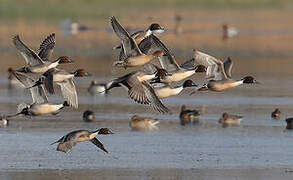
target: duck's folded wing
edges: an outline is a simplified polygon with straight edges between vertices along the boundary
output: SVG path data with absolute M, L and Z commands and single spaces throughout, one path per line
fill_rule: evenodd
M 53 33 L 51 34 L 45 38 L 43 42 L 41 43 L 38 53 L 38 55 L 42 60 L 49 61 L 49 58 L 53 52 L 56 42 L 55 39 L 55 33 Z
M 73 79 L 69 79 L 64 82 L 60 83 L 57 83 L 60 85 L 62 94 L 63 96 L 68 102 L 70 106 L 77 109 L 78 107 L 78 99 L 75 85 L 73 81 Z
M 96 138 L 92 138 L 94 139 L 90 140 L 92 143 L 105 152 L 108 153 L 108 152 L 104 147 L 104 145 Z
M 17 35 L 13 37 L 13 42 L 18 51 L 19 51 L 24 58 L 26 62 L 29 66 L 33 66 L 37 65 L 42 64 L 44 63 L 40 57 L 33 51 L 29 48 L 20 40 L 19 35 Z
M 114 16 L 111 19 L 111 24 L 113 29 L 115 33 L 122 41 L 123 50 L 126 57 L 130 57 L 139 55 L 141 52 L 138 47 L 134 40 L 129 34 L 119 23 Z

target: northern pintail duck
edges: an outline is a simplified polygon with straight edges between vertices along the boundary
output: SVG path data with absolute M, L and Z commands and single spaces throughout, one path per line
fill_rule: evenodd
M 286 120 L 287 126 L 286 124 L 286 129 L 291 129 L 289 130 L 293 129 L 293 118 L 287 118 Z
M 182 90 L 189 87 L 193 87 L 198 86 L 191 80 L 188 80 L 184 81 L 183 85 L 172 88 L 171 86 L 167 84 L 161 83 L 157 87 L 153 85 L 154 87 L 155 92 L 158 98 L 166 98 L 172 96 L 178 95 Z
M 233 64 L 231 58 L 228 57 L 227 61 L 223 62 L 211 56 L 201 52 L 197 51 L 196 50 L 194 54 L 195 60 L 196 62 L 207 67 L 207 78 L 211 78 L 211 80 L 201 88 L 197 89 L 200 91 L 206 90 L 217 91 L 224 91 L 224 90 L 238 86 L 242 84 L 248 84 L 259 83 L 251 76 L 247 76 L 243 78 L 240 80 L 233 80 L 231 76 L 231 72 Z
M 26 66 L 18 70 L 18 71 L 26 73 L 34 73 L 41 74 L 45 72 L 51 68 L 54 68 L 63 63 L 69 63 L 73 62 L 66 56 L 62 56 L 53 62 L 49 61 L 49 58 L 52 53 L 55 46 L 55 34 L 51 34 L 44 40 L 40 46 L 39 52 L 35 53 L 34 51 L 29 48 L 20 40 L 19 35 L 13 37 L 13 42 L 18 51 L 19 51 L 24 58 L 27 64 Z
M 79 130 L 73 131 L 64 136 L 57 141 L 51 144 L 52 145 L 56 143 L 59 143 L 56 150 L 59 151 L 65 152 L 65 153 L 69 152 L 72 148 L 74 146 L 79 142 L 88 141 L 90 141 L 99 148 L 105 152 L 108 153 L 104 146 L 96 137 L 99 134 L 105 134 L 103 135 L 111 134 L 115 134 L 112 132 L 107 128 L 102 128 L 95 131 L 81 130 Z
M 83 120 L 86 122 L 90 122 L 94 121 L 95 117 L 95 116 L 94 112 L 90 110 L 86 110 L 83 114 Z
M 130 128 L 134 131 L 149 131 L 156 130 L 160 129 L 155 125 L 159 124 L 159 121 L 148 117 L 141 117 L 137 115 L 134 115 L 131 119 L 131 120 L 129 124 Z
M 44 84 L 49 93 L 54 94 L 54 89 L 53 84 L 54 82 L 58 84 L 60 86 L 62 95 L 68 102 L 71 107 L 78 108 L 78 99 L 75 85 L 73 79 L 75 77 L 81 77 L 90 76 L 91 74 L 87 72 L 83 69 L 79 69 L 73 72 L 68 72 L 64 70 L 55 68 L 51 68 L 43 74 L 43 77 L 42 77 L 37 81 L 33 87 L 42 84 Z
M 134 71 L 123 76 L 115 79 L 107 83 L 106 88 L 108 90 L 113 89 L 111 88 L 123 86 L 127 88 L 128 89 L 128 93 L 131 99 L 132 99 L 138 103 L 142 104 L 146 104 L 151 106 L 157 111 L 161 113 L 168 113 L 169 109 L 163 105 L 163 104 L 156 95 L 154 90 L 148 81 L 154 78 L 156 74 L 149 75 L 141 71 Z
M 159 59 L 162 69 L 166 70 L 167 73 L 158 73 L 156 78 L 160 79 L 160 82 L 167 83 L 177 82 L 185 79 L 191 76 L 197 72 L 201 72 L 203 68 L 202 69 L 203 65 L 195 66 L 194 68 L 194 59 L 185 62 L 179 66 L 175 59 L 171 54 L 167 47 L 163 44 L 163 42 L 153 35 L 150 35 L 148 39 L 144 40 L 139 46 L 142 51 L 147 54 L 152 53 L 155 51 L 160 50 L 164 52 L 164 55 L 159 57 Z
M 99 83 L 95 80 L 93 80 L 88 88 L 88 92 L 92 95 L 98 94 L 102 94 L 104 95 L 108 93 L 108 91 L 106 89 L 106 83 Z
M 179 116 L 180 118 L 180 123 L 181 125 L 185 125 L 191 123 L 199 123 L 199 118 L 200 114 L 199 111 L 195 110 L 193 110 L 187 109 L 185 105 L 182 105 L 181 107 L 181 111 Z
M 271 117 L 274 119 L 280 119 L 281 113 L 281 111 L 277 108 L 271 113 Z
M 163 55 L 163 52 L 159 50 L 150 55 L 143 54 L 139 48 L 135 41 L 129 34 L 118 22 L 115 17 L 111 17 L 111 24 L 113 29 L 117 36 L 121 39 L 122 43 L 122 53 L 120 53 L 119 61 L 114 62 L 113 66 L 125 67 L 123 68 L 131 67 L 135 67 L 143 65 L 151 61 L 155 58 Z
M 238 34 L 238 29 L 234 27 L 229 27 L 228 24 L 223 24 L 222 29 L 223 36 L 222 34 L 222 36 L 223 40 L 227 40 L 225 39 L 236 37 Z
M 4 127 L 8 126 L 9 122 L 10 121 L 6 119 L 8 118 L 4 115 L 3 114 L 0 118 L 1 118 L 0 121 L 0 127 Z
M 18 116 L 16 115 L 22 114 L 30 116 L 38 116 L 48 114 L 53 114 L 53 115 L 57 114 L 60 110 L 66 106 L 70 106 L 69 105 L 66 100 L 65 102 L 61 104 L 57 104 L 49 103 L 43 87 L 42 85 L 36 86 L 37 87 L 32 87 L 36 82 L 37 81 L 33 79 L 25 74 L 20 72 L 15 71 L 13 72 L 15 76 L 25 87 L 30 88 L 30 92 L 32 97 L 32 104 L 23 106 L 17 114 L 13 115 L 14 116 Z
M 232 124 L 230 125 L 236 124 L 240 124 L 241 121 L 243 117 L 242 116 L 229 114 L 225 112 L 221 115 L 223 116 L 219 119 L 219 123 L 224 124 Z
M 140 44 L 141 40 L 142 41 L 150 35 L 153 34 L 160 34 L 164 32 L 164 27 L 163 27 L 156 23 L 154 23 L 150 25 L 146 30 L 134 32 L 135 33 L 131 34 L 131 37 L 135 40 L 136 44 Z M 120 49 L 122 47 L 121 44 L 120 45 L 113 48 L 114 49 Z

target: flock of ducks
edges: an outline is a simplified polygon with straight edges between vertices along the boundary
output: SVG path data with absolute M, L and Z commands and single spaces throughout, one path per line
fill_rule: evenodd
M 120 39 L 121 43 L 113 48 L 120 51 L 118 61 L 113 62 L 113 66 L 126 69 L 135 67 L 140 69 L 129 72 L 122 76 L 113 79 L 106 83 L 97 83 L 97 81 L 92 81 L 88 90 L 90 94 L 107 94 L 111 89 L 119 87 L 125 87 L 129 97 L 137 103 L 147 105 L 153 108 L 157 113 L 171 113 L 168 107 L 164 105 L 161 99 L 180 94 L 184 88 L 189 88 L 193 89 L 192 95 L 198 91 L 223 91 L 244 84 L 248 84 L 259 83 L 251 75 L 238 80 L 232 79 L 232 69 L 233 63 L 230 57 L 224 62 L 212 56 L 197 50 L 193 50 L 193 58 L 179 65 L 173 55 L 163 42 L 156 35 L 164 33 L 164 28 L 158 24 L 152 24 L 145 30 L 129 34 L 115 17 L 111 17 L 110 23 L 115 34 Z M 28 104 L 21 103 L 18 107 L 18 112 L 13 115 L 6 115 L 2 116 L 2 121 L 3 125 L 8 123 L 7 118 L 15 117 L 21 114 L 28 116 L 39 116 L 47 114 L 58 114 L 64 107 L 78 108 L 78 98 L 74 81 L 75 78 L 90 76 L 91 74 L 82 69 L 78 69 L 71 72 L 59 68 L 59 65 L 74 63 L 68 56 L 62 56 L 51 62 L 50 57 L 53 52 L 55 45 L 55 34 L 52 33 L 42 41 L 37 53 L 24 44 L 18 35 L 13 38 L 13 44 L 25 60 L 26 65 L 16 70 L 9 68 L 9 79 L 11 85 L 16 84 L 24 88 L 29 89 L 32 97 L 32 102 Z M 95 131 L 79 130 L 71 132 L 61 138 L 52 144 L 58 143 L 57 151 L 67 152 L 79 142 L 86 141 L 90 141 L 105 152 L 108 152 L 103 145 L 96 137 L 99 134 L 114 134 L 107 128 L 102 128 Z M 159 128 L 156 125 L 160 122 L 155 119 L 142 117 L 134 115 L 131 119 L 129 126 L 134 130 L 155 130 Z M 191 123 L 197 124 L 199 121 L 200 112 L 196 110 L 188 110 L 184 104 L 179 115 L 181 125 L 185 125 Z M 219 122 L 225 124 L 236 124 L 240 122 L 243 117 L 224 113 Z M 49 101 L 47 94 L 55 94 L 55 84 L 59 85 L 61 94 L 64 99 L 62 103 L 57 104 Z M 206 73 L 205 81 L 208 82 L 201 85 L 196 84 L 189 78 L 196 73 Z M 83 115 L 83 120 L 87 122 L 93 121 L 95 117 L 94 112 L 87 110 Z M 271 115 L 278 119 L 278 110 Z M 180 86 L 174 84 L 174 83 L 183 81 Z M 160 66 L 153 64 L 157 59 Z

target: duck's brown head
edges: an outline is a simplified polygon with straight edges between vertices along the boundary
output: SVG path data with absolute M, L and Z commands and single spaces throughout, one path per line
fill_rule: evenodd
M 98 134 L 105 134 L 103 135 L 111 134 L 115 134 L 111 131 L 109 130 L 111 129 L 106 128 L 102 128 L 98 130 Z
M 160 50 L 159 50 L 155 52 L 154 51 L 153 56 L 158 57 L 160 57 L 164 55 L 164 52 Z
M 87 72 L 83 69 L 79 69 L 75 71 L 74 74 L 75 77 L 81 77 L 90 76 L 92 75 L 88 72 Z
M 195 72 L 201 73 L 202 72 L 206 72 L 207 68 L 205 66 L 201 65 L 197 65 L 195 68 Z
M 162 79 L 168 75 L 168 72 L 164 69 L 158 69 L 156 73 L 156 77 L 162 78 Z
M 250 84 L 256 83 L 257 84 L 261 84 L 259 82 L 254 79 L 255 78 L 251 76 L 247 76 L 242 79 L 243 83 Z
M 74 62 L 67 56 L 62 56 L 57 59 L 57 60 L 59 64 L 72 63 Z
M 223 120 L 224 119 L 227 119 L 229 117 L 228 113 L 224 112 L 222 115 Z
M 155 31 L 160 30 L 162 31 L 163 30 L 164 32 L 164 28 L 158 24 L 156 23 L 154 23 L 150 25 L 148 29 L 151 31 Z
M 183 84 L 183 88 L 190 87 L 196 87 L 197 85 L 191 80 L 190 79 L 186 80 Z

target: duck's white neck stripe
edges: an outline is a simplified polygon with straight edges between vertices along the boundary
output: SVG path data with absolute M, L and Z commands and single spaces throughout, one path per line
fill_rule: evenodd
M 152 34 L 152 31 L 148 29 L 145 36 L 147 37 Z

